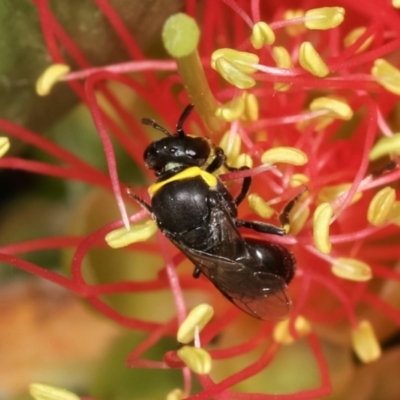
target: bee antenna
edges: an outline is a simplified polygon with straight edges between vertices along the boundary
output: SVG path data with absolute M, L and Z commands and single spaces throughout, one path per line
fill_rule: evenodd
M 157 123 L 153 120 L 148 118 L 142 118 L 141 121 L 141 123 L 145 125 L 149 125 L 158 130 L 162 132 L 167 136 L 172 136 L 166 129 Z
M 182 127 L 184 123 L 190 114 L 194 107 L 194 105 L 193 104 L 189 104 L 184 110 L 181 115 L 176 126 L 176 131 L 177 135 L 182 136 L 186 135 L 185 134 Z

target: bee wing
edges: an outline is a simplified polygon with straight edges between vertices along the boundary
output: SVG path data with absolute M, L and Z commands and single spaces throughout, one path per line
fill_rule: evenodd
M 291 301 L 287 295 L 286 290 L 287 286 L 284 279 L 274 274 L 254 269 L 227 258 L 192 249 L 175 243 L 185 254 L 217 288 L 221 293 L 240 309 L 252 316 L 264 320 L 277 320 L 285 318 L 289 313 L 291 306 Z

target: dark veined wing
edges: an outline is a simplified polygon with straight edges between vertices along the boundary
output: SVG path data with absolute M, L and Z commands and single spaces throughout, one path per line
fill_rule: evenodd
M 261 264 L 250 255 L 246 242 L 238 230 L 232 217 L 222 201 L 213 206 L 210 211 L 209 230 L 205 243 L 201 243 L 200 250 L 186 245 L 175 237 L 171 232 L 163 231 L 169 240 L 185 254 L 217 288 L 221 293 L 240 309 L 252 316 L 264 320 L 276 320 L 285 318 L 289 313 L 291 306 L 291 302 L 286 293 L 287 286 L 283 278 L 266 270 L 267 267 Z
M 217 288 L 220 292 L 239 308 L 250 315 L 263 320 L 275 320 L 284 319 L 289 313 L 291 306 L 291 301 L 287 295 L 286 290 L 287 286 L 283 278 L 277 275 L 255 269 L 250 266 L 246 266 L 230 259 L 200 251 L 191 249 L 172 240 L 175 245 L 188 257 Z

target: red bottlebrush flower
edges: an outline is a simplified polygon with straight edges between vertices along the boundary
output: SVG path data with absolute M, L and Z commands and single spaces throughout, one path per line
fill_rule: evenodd
M 230 0 L 197 3 L 187 0 L 185 13 L 174 15 L 164 24 L 163 41 L 171 60 L 147 59 L 108 0 L 95 1 L 132 58 L 130 62 L 93 68 L 56 19 L 44 0 L 35 0 L 52 65 L 38 80 L 37 91 L 47 95 L 54 83 L 68 85 L 89 109 L 104 148 L 109 174 L 104 174 L 70 152 L 28 130 L 0 119 L 0 130 L 53 156 L 59 164 L 5 156 L 0 161 L 0 166 L 88 183 L 112 192 L 122 218 L 111 223 L 104 191 L 89 203 L 97 219 L 106 220 L 101 228 L 87 232 L 82 227 L 76 236 L 41 238 L 0 247 L 0 260 L 58 284 L 85 298 L 96 310 L 125 327 L 147 333 L 146 338 L 129 353 L 127 364 L 131 368 L 182 369 L 184 384 L 167 398 L 314 399 L 333 393 L 354 393 L 361 385 L 351 381 L 363 373 L 376 380 L 383 368 L 395 368 L 389 351 L 382 354 L 381 346 L 398 331 L 400 323 L 399 285 L 400 231 L 399 166 L 400 144 L 396 114 L 400 89 L 400 15 L 387 0 L 374 1 L 366 7 L 359 2 L 340 0 L 333 8 L 313 2 L 296 3 L 295 11 L 291 2 Z M 195 281 L 190 274 L 190 262 L 159 233 L 156 242 L 142 241 L 156 230 L 145 210 L 129 215 L 124 206 L 131 200 L 125 192 L 131 182 L 120 182 L 114 144 L 121 146 L 148 179 L 146 185 L 129 189 L 140 197 L 155 179 L 145 165 L 142 154 L 156 133 L 146 130 L 132 114 L 126 93 L 135 97 L 135 107 L 151 110 L 142 117 L 155 117 L 161 125 L 174 126 L 184 106 L 193 102 L 196 115 L 191 116 L 184 129 L 191 134 L 206 137 L 225 151 L 228 165 L 237 168 L 246 165 L 249 169 L 229 172 L 222 167 L 217 173 L 233 194 L 237 189 L 236 181 L 252 176 L 251 193 L 239 208 L 240 219 L 255 220 L 274 218 L 296 194 L 299 198 L 289 215 L 288 235 L 280 236 L 243 230 L 244 234 L 287 246 L 297 259 L 297 269 L 289 290 L 294 304 L 288 321 L 262 321 L 249 317 L 225 300 L 204 276 Z M 73 247 L 70 276 L 61 275 L 24 260 L 19 254 L 38 250 Z M 163 338 L 177 335 L 177 344 L 156 361 L 142 356 Z M 105 237 L 115 247 L 130 246 L 123 250 L 106 250 L 107 257 L 92 257 L 89 273 L 83 263 L 97 247 L 106 248 Z M 352 358 L 354 352 L 362 363 L 376 362 L 376 369 L 362 368 Z M 379 396 L 384 389 L 370 387 L 367 395 Z M 186 318 L 187 310 L 200 303 L 210 303 L 213 307 L 203 304 Z M 200 387 L 192 389 L 193 371 Z M 42 385 L 35 391 L 51 396 Z M 70 220 L 82 217 L 77 211 Z M 118 265 L 108 256 L 118 257 Z

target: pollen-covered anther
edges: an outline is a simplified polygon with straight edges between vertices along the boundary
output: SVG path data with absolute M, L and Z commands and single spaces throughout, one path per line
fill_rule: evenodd
M 211 371 L 212 365 L 212 359 L 209 353 L 205 349 L 185 345 L 181 349 L 177 350 L 177 354 L 180 359 L 194 372 L 201 375 L 207 374 Z
M 266 203 L 262 197 L 255 193 L 252 193 L 247 197 L 250 209 L 256 213 L 256 214 L 265 219 L 269 219 L 270 218 L 275 214 L 275 210 Z
M 371 71 L 372 75 L 377 78 L 378 83 L 382 85 L 385 89 L 397 95 L 400 95 L 400 71 L 390 63 L 383 59 L 376 59 Z
M 267 150 L 263 153 L 261 159 L 262 163 L 267 164 L 285 163 L 300 166 L 305 164 L 308 162 L 308 158 L 306 154 L 302 151 L 296 148 L 290 147 L 278 147 Z
M 397 9 L 399 9 L 400 7 L 400 0 L 392 0 L 392 6 Z
M 48 385 L 41 384 L 37 383 L 34 383 L 29 386 L 29 392 L 32 397 L 36 400 L 80 400 L 80 397 L 73 393 L 64 389 Z
M 52 87 L 64 76 L 70 72 L 70 66 L 63 64 L 53 64 L 46 69 L 40 76 L 36 82 L 36 91 L 39 96 L 44 96 L 48 95 L 51 91 Z
M 10 147 L 10 142 L 8 138 L 6 137 L 0 137 L 0 158 L 4 156 L 6 154 Z
M 249 75 L 257 71 L 252 64 L 259 64 L 259 57 L 255 54 L 227 48 L 215 50 L 211 57 L 211 67 L 219 72 L 222 77 L 230 83 L 240 89 L 247 89 L 253 87 L 257 82 Z
M 400 155 L 400 133 L 396 133 L 389 137 L 383 137 L 379 139 L 370 152 L 369 157 L 372 162 L 383 156 L 390 155 Z
M 274 46 L 272 49 L 272 54 L 274 59 L 277 66 L 277 67 L 285 69 L 286 68 L 293 68 L 293 62 L 289 53 L 285 47 L 279 46 Z M 275 83 L 274 85 L 274 89 L 278 91 L 286 91 L 290 88 L 291 84 L 287 83 Z
M 213 69 L 217 69 L 216 63 L 218 59 L 223 58 L 227 60 L 243 73 L 247 74 L 251 74 L 257 71 L 251 64 L 259 64 L 259 57 L 255 54 L 247 52 L 241 51 L 236 50 L 228 48 L 221 48 L 213 52 L 211 56 L 211 66 Z
M 256 49 L 261 49 L 265 45 L 271 45 L 275 40 L 275 35 L 273 31 L 270 27 L 266 22 L 260 21 L 253 26 L 252 33 L 250 39 L 252 46 Z
M 219 146 L 223 149 L 226 156 L 231 163 L 231 159 L 234 159 L 239 155 L 241 146 L 241 140 L 240 136 L 236 133 L 235 132 L 232 136 L 232 131 L 227 131 L 223 136 L 220 141 Z
M 370 321 L 364 320 L 360 321 L 357 328 L 353 328 L 351 332 L 352 345 L 354 351 L 362 362 L 367 363 L 372 362 L 378 359 L 381 355 L 381 348 L 374 331 Z
M 333 264 L 331 268 L 332 273 L 336 276 L 343 279 L 360 282 L 368 281 L 373 277 L 371 269 L 368 264 L 353 258 L 337 258 Z
M 228 82 L 240 89 L 247 89 L 253 87 L 257 82 L 253 78 L 239 70 L 236 66 L 225 58 L 221 57 L 215 61 L 215 68 L 222 77 Z
M 245 166 L 249 168 L 252 168 L 253 166 L 253 160 L 249 154 L 245 153 L 241 153 L 233 161 L 231 166 L 235 168 L 240 168 Z
M 313 30 L 326 30 L 334 28 L 338 26 L 343 22 L 345 13 L 345 9 L 341 7 L 322 7 L 318 8 L 309 10 L 305 13 L 305 24 L 306 28 Z
M 394 189 L 390 187 L 385 187 L 376 193 L 369 205 L 367 216 L 368 221 L 373 225 L 379 226 L 387 222 L 392 208 L 395 203 L 396 197 L 396 193 Z
M 280 322 L 274 326 L 273 335 L 274 340 L 278 343 L 287 345 L 293 343 L 295 340 L 291 334 L 289 328 L 290 320 L 289 319 Z M 302 316 L 298 316 L 294 323 L 294 328 L 299 337 L 303 337 L 311 332 L 311 326 L 308 320 Z
M 353 117 L 353 112 L 349 105 L 346 102 L 332 98 L 326 97 L 320 97 L 313 100 L 310 104 L 310 111 L 326 111 L 326 116 L 340 119 L 345 120 L 349 120 Z
M 181 400 L 185 398 L 184 393 L 181 389 L 177 388 L 175 389 L 174 389 L 166 395 L 166 400 Z
M 319 192 L 317 197 L 318 203 L 332 202 L 349 191 L 352 185 L 351 183 L 344 183 L 342 184 L 334 185 L 330 186 L 326 186 Z M 362 192 L 356 192 L 353 197 L 350 204 L 353 204 L 360 200 L 362 196 Z
M 388 217 L 388 222 L 392 223 L 398 226 L 400 226 L 400 201 L 396 201 L 393 205 Z
M 215 115 L 222 120 L 229 122 L 239 119 L 243 115 L 245 108 L 245 100 L 241 97 L 237 97 L 229 102 L 217 108 Z
M 244 92 L 243 94 L 244 106 L 244 111 L 241 117 L 242 120 L 247 121 L 257 121 L 259 117 L 259 107 L 257 97 L 252 93 Z
M 290 182 L 289 183 L 290 187 L 296 187 L 301 186 L 307 184 L 310 180 L 310 178 L 304 174 L 298 173 L 297 174 L 293 174 L 290 178 Z
M 344 39 L 344 45 L 345 47 L 349 47 L 355 43 L 365 32 L 367 28 L 365 27 L 358 27 L 349 32 Z M 371 44 L 373 40 L 374 36 L 370 36 L 363 42 L 357 50 L 356 53 L 359 53 L 365 51 Z
M 330 71 L 328 67 L 310 42 L 303 42 L 300 47 L 299 52 L 299 62 L 301 66 L 312 74 L 319 77 L 324 77 L 328 75 Z
M 125 227 L 117 229 L 108 233 L 105 238 L 108 245 L 112 248 L 119 248 L 127 246 L 133 243 L 145 241 L 147 240 L 155 234 L 157 230 L 157 226 L 155 220 L 149 220 L 142 224 L 134 224 L 128 231 Z
M 305 206 L 303 202 L 298 201 L 293 207 L 289 214 L 290 228 L 287 232 L 293 235 L 297 235 L 305 225 L 311 212 L 309 206 Z
M 294 37 L 302 34 L 306 32 L 306 28 L 304 24 L 304 22 L 294 22 L 294 23 L 285 27 L 285 29 L 289 36 L 290 36 Z M 289 9 L 285 11 L 283 16 L 284 20 L 290 20 L 303 18 L 305 14 L 304 10 L 299 9 L 295 10 Z
M 191 310 L 186 318 L 180 326 L 177 333 L 177 341 L 180 343 L 187 344 L 192 342 L 195 338 L 196 330 L 201 331 L 204 327 L 212 318 L 214 314 L 214 310 L 212 306 L 204 303 L 199 305 Z
M 330 226 L 330 222 L 333 215 L 333 211 L 332 206 L 328 203 L 321 203 L 316 209 L 314 213 L 313 220 L 313 230 L 314 242 L 315 246 L 321 253 L 325 254 L 329 254 L 331 250 L 331 245 L 329 237 Z

